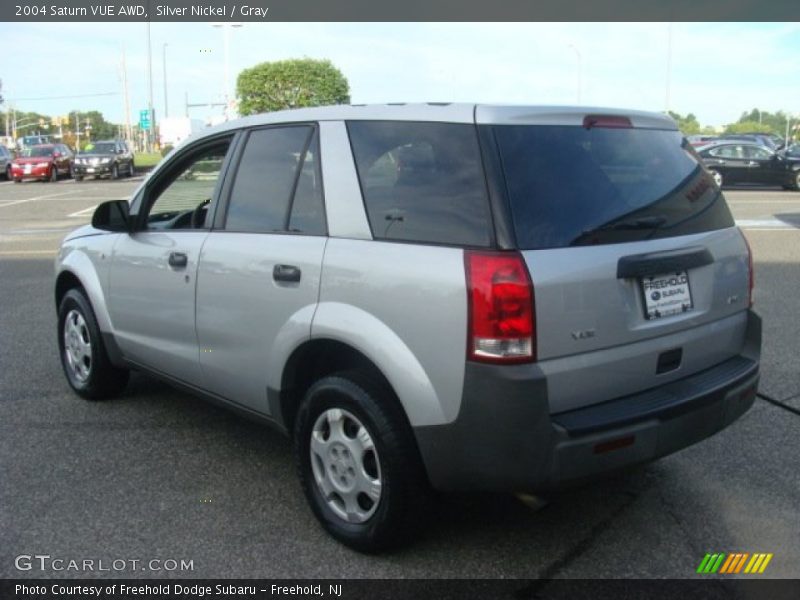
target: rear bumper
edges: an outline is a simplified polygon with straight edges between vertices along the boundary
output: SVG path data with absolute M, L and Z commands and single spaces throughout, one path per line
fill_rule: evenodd
M 509 491 L 557 489 L 664 456 L 703 440 L 731 424 L 752 406 L 757 390 L 761 341 L 761 320 L 754 312 L 748 312 L 745 342 L 740 354 L 701 372 L 654 389 L 591 406 L 550 415 L 546 377 L 536 365 L 503 366 L 468 364 L 465 376 L 464 393 L 459 417 L 451 424 L 415 428 L 415 433 L 432 485 L 440 490 L 495 490 Z

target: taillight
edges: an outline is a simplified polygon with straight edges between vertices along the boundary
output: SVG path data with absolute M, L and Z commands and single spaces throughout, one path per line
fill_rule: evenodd
M 536 360 L 534 296 L 532 283 L 522 255 L 514 252 L 488 252 L 467 250 L 464 255 L 468 297 L 468 359 L 481 362 L 500 363 L 513 363 L 530 362 Z
M 747 250 L 748 258 L 748 306 L 752 308 L 754 301 L 753 302 L 754 283 L 754 271 L 752 250 L 750 245 L 744 233 L 741 234 L 745 242 Z

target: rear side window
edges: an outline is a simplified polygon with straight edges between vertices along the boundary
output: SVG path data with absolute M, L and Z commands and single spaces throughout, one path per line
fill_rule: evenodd
M 485 247 L 491 243 L 491 227 L 486 186 L 475 127 L 471 125 L 442 123 L 354 121 L 347 124 L 370 225 L 375 239 Z
M 692 234 L 734 226 L 733 220 L 724 199 L 692 148 L 677 131 L 625 128 L 499 125 L 492 127 L 499 149 L 518 244 L 523 250 L 624 242 Z
M 291 126 L 256 130 L 252 131 L 247 140 L 236 174 L 229 201 L 225 229 L 230 231 L 260 233 L 285 231 L 289 229 L 299 232 L 324 233 L 324 219 L 322 209 L 321 184 L 316 166 L 316 145 L 308 158 L 310 167 L 303 167 L 316 128 L 309 126 Z M 292 201 L 296 196 L 298 200 L 298 213 L 290 224 Z

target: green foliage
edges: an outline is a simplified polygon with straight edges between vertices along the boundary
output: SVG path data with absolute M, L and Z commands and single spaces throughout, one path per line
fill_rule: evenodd
M 749 133 L 757 132 L 770 133 L 776 133 L 775 129 L 769 125 L 764 123 L 765 122 L 760 123 L 756 120 L 740 120 L 739 122 L 730 124 L 726 126 L 724 131 L 726 134 Z
M 241 72 L 237 80 L 237 95 L 239 99 L 239 113 L 245 115 L 293 108 L 350 103 L 349 86 L 346 77 L 328 60 L 319 60 L 304 58 L 262 63 Z
M 777 111 L 776 113 L 772 113 L 755 108 L 750 111 L 742 114 L 737 124 L 750 123 L 752 128 L 748 130 L 739 130 L 739 132 L 747 131 L 754 132 L 770 132 L 784 135 L 787 121 L 787 114 L 782 111 Z
M 162 157 L 166 156 L 169 152 L 171 152 L 174 146 L 171 144 L 167 144 L 162 147 L 161 151 L 161 155 Z
M 685 135 L 689 135 L 701 133 L 701 128 L 700 124 L 697 120 L 696 116 L 690 113 L 685 116 L 683 116 L 678 113 L 669 110 L 668 113 L 676 122 L 680 131 Z
M 137 168 L 145 168 L 152 167 L 159 163 L 162 158 L 161 154 L 157 152 L 153 152 L 149 153 L 142 152 L 135 155 L 135 162 Z

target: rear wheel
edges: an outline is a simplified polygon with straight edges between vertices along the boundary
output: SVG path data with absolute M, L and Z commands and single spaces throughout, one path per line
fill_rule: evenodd
M 797 191 L 800 191 L 800 171 L 798 171 L 794 173 L 793 183 L 792 188 Z
M 381 381 L 365 372 L 351 371 L 326 377 L 318 381 L 308 390 L 298 413 L 295 426 L 295 454 L 303 490 L 314 513 L 325 529 L 337 540 L 359 551 L 372 552 L 395 546 L 407 540 L 418 528 L 428 493 L 427 484 L 410 427 L 391 397 L 392 391 Z
M 723 182 L 723 178 L 722 175 L 719 171 L 712 169 L 709 170 L 714 180 L 718 187 L 722 187 Z
M 93 311 L 89 301 L 81 290 L 74 288 L 66 293 L 59 306 L 58 323 L 58 340 L 62 366 L 69 384 L 76 393 L 84 398 L 94 400 L 107 398 L 116 395 L 125 388 L 129 375 L 128 370 L 116 368 L 110 361 Z
M 11 166 L 9 164 L 6 168 L 5 173 L 6 180 L 9 180 L 9 182 L 12 178 Z

